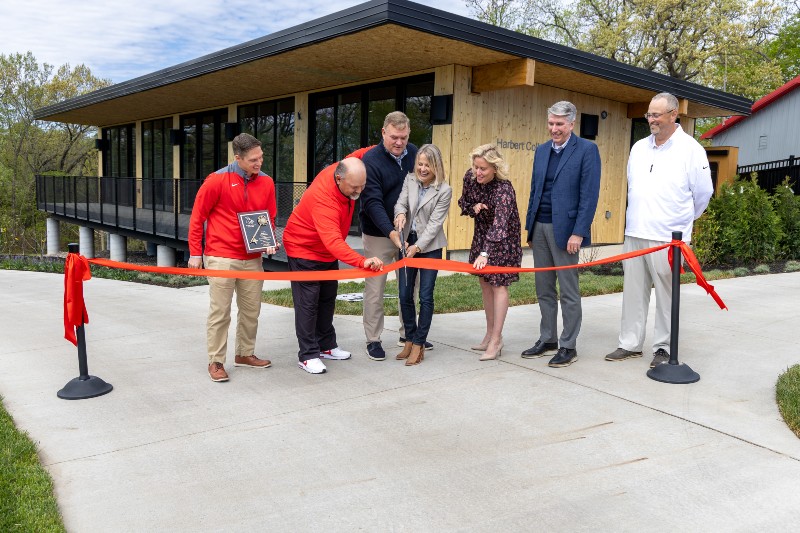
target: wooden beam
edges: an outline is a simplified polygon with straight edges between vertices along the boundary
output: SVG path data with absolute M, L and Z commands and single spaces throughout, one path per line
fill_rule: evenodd
M 638 118 L 642 118 L 649 108 L 650 101 L 645 102 L 639 102 L 629 103 L 628 106 L 627 115 L 629 119 Z M 689 99 L 679 99 L 678 110 L 679 115 L 688 115 L 689 105 Z
M 645 102 L 639 102 L 629 103 L 627 106 L 627 118 L 630 119 L 639 118 L 643 118 L 649 107 L 649 101 Z
M 510 88 L 534 85 L 535 61 L 528 58 L 473 67 L 471 89 L 472 93 L 478 93 Z

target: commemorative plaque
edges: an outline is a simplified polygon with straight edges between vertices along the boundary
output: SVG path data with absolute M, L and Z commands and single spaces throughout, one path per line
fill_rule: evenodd
M 238 213 L 239 222 L 246 249 L 248 253 L 265 252 L 267 249 L 276 245 L 276 240 L 270 217 L 268 211 L 254 211 L 252 212 Z

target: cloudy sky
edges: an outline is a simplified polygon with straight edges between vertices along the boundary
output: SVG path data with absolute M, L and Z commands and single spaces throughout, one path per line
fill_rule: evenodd
M 32 52 L 40 64 L 48 63 L 57 67 L 66 63 L 74 66 L 83 63 L 91 69 L 94 75 L 117 83 L 192 59 L 363 3 L 358 0 L 129 0 L 103 1 L 54 0 L 0 0 L 0 20 L 4 21 L 0 41 L 0 54 Z M 471 16 L 463 0 L 436 0 L 435 7 L 464 16 Z M 400 45 L 413 47 L 413 42 Z

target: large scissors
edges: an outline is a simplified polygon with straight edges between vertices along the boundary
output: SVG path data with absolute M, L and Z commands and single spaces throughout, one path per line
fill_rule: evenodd
M 406 259 L 406 252 L 405 243 L 406 243 L 403 232 L 403 228 L 399 228 L 398 231 L 401 243 L 400 250 L 401 259 Z M 404 265 L 403 269 L 405 280 L 406 285 L 408 285 L 407 269 Z

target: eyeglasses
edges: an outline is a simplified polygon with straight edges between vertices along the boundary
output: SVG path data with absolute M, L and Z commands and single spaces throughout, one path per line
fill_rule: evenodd
M 663 115 L 670 113 L 676 109 L 671 109 L 664 113 L 649 113 L 649 112 L 644 114 L 644 118 L 648 120 L 652 118 L 653 119 L 658 119 Z

